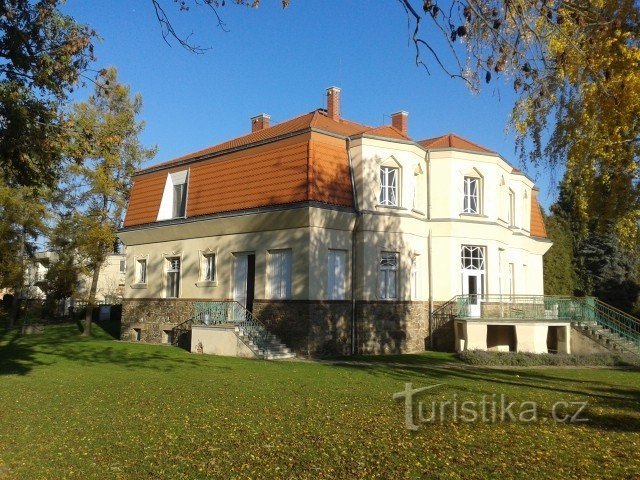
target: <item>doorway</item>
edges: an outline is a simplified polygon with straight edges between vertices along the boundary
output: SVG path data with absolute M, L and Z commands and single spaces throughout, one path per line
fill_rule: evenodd
M 462 275 L 463 279 L 462 290 L 462 294 L 468 297 L 469 301 L 468 306 L 468 315 L 471 317 L 480 317 L 481 313 L 480 306 L 482 291 L 482 276 L 480 272 L 476 271 L 463 271 Z
M 251 253 L 236 253 L 234 256 L 234 277 L 233 300 L 237 302 L 250 312 L 252 312 L 255 292 L 255 254 Z

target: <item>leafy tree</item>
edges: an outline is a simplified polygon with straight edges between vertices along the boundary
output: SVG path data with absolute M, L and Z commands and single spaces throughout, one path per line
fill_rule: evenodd
M 33 250 L 32 243 L 45 228 L 46 200 L 57 180 L 67 133 L 63 110 L 68 94 L 78 82 L 80 77 L 93 57 L 91 42 L 95 34 L 91 29 L 60 13 L 58 9 L 59 0 L 6 0 L 0 3 L 0 286 L 12 288 L 16 294 L 23 288 L 24 256 Z M 11 321 L 15 319 L 16 305 L 14 301 Z
M 84 273 L 84 266 L 80 264 L 77 252 L 77 237 L 74 233 L 75 226 L 71 215 L 60 215 L 49 235 L 49 249 L 57 254 L 57 260 L 50 265 L 46 275 L 45 292 L 47 299 L 47 303 L 50 308 L 60 301 L 75 297 L 77 290 L 80 275 Z M 59 197 L 56 201 L 63 201 Z
M 91 335 L 91 313 L 94 305 L 100 268 L 116 243 L 116 232 L 121 223 L 129 196 L 132 175 L 142 162 L 155 156 L 155 148 L 147 149 L 141 145 L 138 137 L 145 124 L 136 119 L 142 108 L 141 95 L 130 96 L 130 88 L 118 82 L 116 69 L 111 68 L 101 72 L 94 92 L 87 101 L 75 105 L 70 115 L 70 121 L 77 133 L 70 143 L 68 153 L 77 162 L 70 162 L 71 181 L 67 186 L 72 192 L 77 208 L 70 217 L 76 233 L 75 242 L 77 253 L 92 276 L 84 334 Z
M 544 280 L 544 291 L 545 295 L 573 295 L 577 288 L 577 280 L 574 268 L 574 248 L 572 235 L 568 222 L 560 216 L 551 214 L 550 216 L 545 216 L 545 223 L 548 236 L 554 243 L 552 247 L 543 257 Z
M 640 193 L 637 182 L 640 171 L 640 73 L 640 4 L 633 0 L 474 0 L 424 1 L 400 0 L 414 24 L 413 39 L 416 49 L 416 61 L 427 68 L 435 63 L 452 76 L 463 78 L 474 90 L 498 75 L 510 82 L 517 95 L 511 122 L 518 136 L 518 147 L 523 158 L 537 162 L 546 159 L 552 163 L 566 163 L 568 181 L 575 185 L 575 214 L 583 221 L 592 220 L 600 232 L 612 226 L 621 238 L 630 244 L 637 240 L 640 211 Z M 448 48 L 436 50 L 436 35 L 444 36 Z M 432 63 L 422 57 L 426 51 L 431 55 Z M 427 20 L 431 28 L 425 30 L 421 20 Z
M 603 234 L 593 232 L 583 244 L 579 254 L 582 259 L 581 266 L 582 282 L 587 293 L 595 295 L 604 301 L 626 312 L 633 312 L 640 292 L 640 284 L 638 276 L 638 270 L 639 266 L 637 252 L 632 252 L 621 243 L 613 231 Z
M 46 220 L 48 216 L 46 209 L 41 201 L 42 195 L 27 187 L 17 187 L 11 188 L 0 183 L 0 288 L 9 288 L 13 290 L 14 294 L 10 318 L 10 327 L 14 323 L 17 316 L 17 302 L 24 285 L 25 257 L 33 255 L 33 246 L 31 242 L 46 231 Z
M 91 29 L 74 21 L 71 17 L 62 15 L 58 9 L 60 0 L 5 0 L 0 5 L 0 120 L 0 181 L 9 186 L 54 186 L 56 181 L 66 137 L 62 108 L 69 92 L 77 83 L 81 74 L 93 58 L 92 41 L 95 34 Z

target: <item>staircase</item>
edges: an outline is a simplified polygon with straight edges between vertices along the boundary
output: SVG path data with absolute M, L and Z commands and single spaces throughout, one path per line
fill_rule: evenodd
M 587 297 L 582 317 L 572 323 L 585 334 L 607 348 L 636 356 L 640 359 L 640 320 L 593 297 Z
M 200 325 L 211 326 L 218 325 L 222 326 L 226 325 L 233 326 L 237 337 L 241 341 L 259 358 L 271 360 L 292 358 L 296 355 L 273 334 L 250 312 L 237 302 L 223 301 L 195 302 L 196 315 L 191 320 L 191 325 Z

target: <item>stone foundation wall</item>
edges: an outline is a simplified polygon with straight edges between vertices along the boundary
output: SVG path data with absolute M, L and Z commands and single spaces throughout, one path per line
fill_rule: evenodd
M 351 301 L 336 301 L 254 300 L 253 313 L 268 329 L 297 354 L 304 356 L 330 356 L 351 354 Z M 428 302 L 407 302 L 361 301 L 356 303 L 357 345 L 359 354 L 384 354 L 420 352 L 430 348 Z M 196 300 L 182 299 L 125 299 L 123 302 L 121 340 L 134 340 L 134 328 L 140 331 L 140 342 L 151 343 L 163 343 L 163 330 L 169 330 L 194 316 Z M 433 350 L 454 351 L 453 321 L 434 321 Z M 435 309 L 444 302 L 434 302 Z
M 356 302 L 358 352 L 362 354 L 388 354 L 411 353 L 424 351 L 429 333 L 429 321 L 428 302 L 404 302 L 373 301 L 369 302 Z
M 318 356 L 347 355 L 351 353 L 351 301 L 296 301 L 254 300 L 253 313 L 268 329 L 297 354 L 305 356 Z
M 163 330 L 169 329 L 193 317 L 195 312 L 194 301 L 183 299 L 155 299 L 143 300 L 123 299 L 120 340 L 135 340 L 133 329 L 140 329 L 140 342 L 149 343 L 162 343 Z

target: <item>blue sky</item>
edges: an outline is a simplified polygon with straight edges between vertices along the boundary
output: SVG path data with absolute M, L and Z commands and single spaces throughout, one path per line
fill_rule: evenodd
M 325 89 L 333 84 L 342 88 L 342 116 L 351 120 L 374 126 L 390 123 L 389 114 L 401 110 L 409 111 L 409 133 L 416 140 L 454 132 L 499 152 L 514 165 L 523 168 L 514 153 L 514 137 L 505 130 L 513 100 L 510 87 L 494 81 L 479 95 L 472 94 L 460 80 L 451 80 L 434 66 L 430 75 L 415 65 L 413 46 L 408 43 L 407 19 L 399 3 L 393 0 L 292 0 L 289 8 L 282 10 L 279 0 L 262 0 L 261 8 L 253 9 L 229 5 L 220 10 L 229 32 L 216 27 L 216 18 L 204 8 L 194 8 L 188 12 L 178 12 L 173 0 L 163 0 L 178 32 L 192 34 L 192 42 L 213 48 L 202 55 L 187 52 L 175 43 L 170 47 L 163 41 L 150 0 L 69 0 L 62 9 L 81 22 L 91 25 L 103 39 L 96 45 L 97 67 L 116 66 L 121 80 L 143 96 L 145 128 L 142 140 L 145 145 L 158 145 L 158 155 L 150 163 L 160 162 L 250 132 L 250 117 L 263 112 L 270 114 L 273 124 L 324 106 Z M 525 171 L 539 184 L 541 202 L 546 208 L 553 201 L 555 193 L 548 170 L 526 167 Z M 87 91 L 79 90 L 75 96 L 82 100 Z

